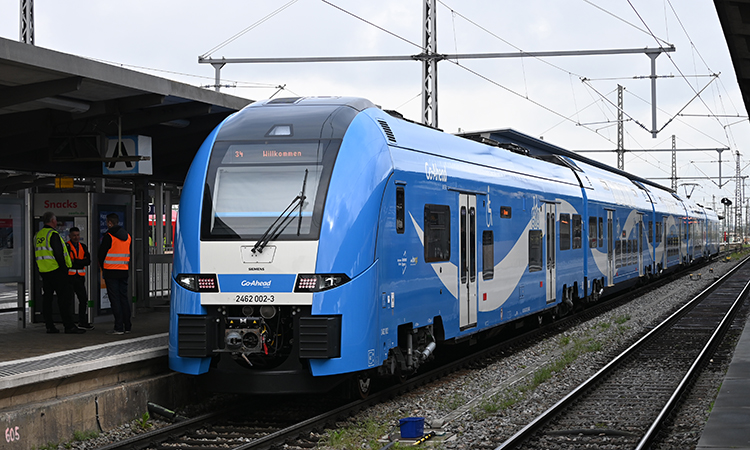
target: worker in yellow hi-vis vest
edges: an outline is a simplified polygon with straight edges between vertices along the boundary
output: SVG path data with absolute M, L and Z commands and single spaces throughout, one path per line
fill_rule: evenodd
M 85 333 L 85 330 L 79 328 L 75 325 L 70 312 L 71 292 L 68 277 L 68 270 L 72 264 L 67 248 L 57 230 L 57 219 L 54 213 L 47 211 L 42 218 L 44 226 L 35 236 L 35 260 L 42 278 L 43 300 L 43 312 L 47 333 L 53 334 L 59 332 L 54 323 L 52 310 L 53 306 L 53 296 L 56 292 L 65 333 L 72 334 Z

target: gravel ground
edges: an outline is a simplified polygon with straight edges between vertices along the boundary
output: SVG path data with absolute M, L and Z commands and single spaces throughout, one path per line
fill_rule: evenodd
M 645 333 L 686 299 L 690 298 L 732 267 L 733 263 L 715 262 L 701 270 L 702 279 L 693 281 L 687 275 L 672 283 L 554 337 L 500 358 L 483 368 L 463 370 L 394 400 L 379 405 L 339 425 L 356 435 L 365 423 L 390 424 L 384 428 L 391 431 L 400 418 L 411 416 L 425 417 L 427 422 L 440 427 L 454 437 L 445 441 L 432 440 L 433 447 L 447 449 L 493 449 L 593 374 L 624 348 Z M 658 448 L 695 448 L 728 365 L 734 345 L 725 346 L 721 349 L 724 356 L 712 363 L 696 383 L 696 388 L 688 397 L 686 404 L 676 416 L 671 433 Z M 561 351 L 579 348 L 578 357 L 562 369 L 552 371 L 546 381 L 539 382 L 539 369 L 559 361 Z M 358 448 L 381 448 L 366 436 L 349 439 L 364 443 Z M 726 341 L 735 344 L 742 330 L 736 326 Z M 352 448 L 323 444 L 324 449 Z M 744 319 L 734 321 L 744 325 Z
M 170 425 L 172 423 L 162 420 L 157 417 L 143 417 L 102 433 L 82 433 L 68 441 L 63 441 L 59 443 L 50 443 L 45 446 L 38 447 L 38 450 L 91 450 L 106 446 L 150 431 Z M 226 404 L 226 396 L 218 395 L 213 397 L 208 401 L 201 404 L 192 405 L 179 409 L 177 413 L 191 418 L 219 408 Z
M 449 440 L 433 439 L 422 446 L 445 449 L 493 449 L 595 372 L 626 345 L 634 341 L 675 308 L 678 303 L 698 293 L 716 277 L 725 274 L 732 263 L 715 262 L 702 270 L 703 278 L 692 282 L 689 274 L 666 286 L 556 336 L 487 363 L 484 367 L 459 371 L 392 401 L 380 404 L 341 423 L 335 433 L 328 432 L 328 438 L 318 447 L 322 449 L 380 448 L 386 444 L 375 441 L 380 435 L 396 431 L 398 419 L 410 416 L 425 417 L 427 422 L 447 433 Z M 659 445 L 661 449 L 688 449 L 695 448 L 731 357 L 734 346 L 725 344 L 721 349 L 722 355 L 704 371 L 683 407 L 674 420 L 671 434 Z M 137 420 L 94 437 L 47 445 L 46 450 L 93 449 L 169 424 L 157 419 L 150 419 L 146 428 Z M 538 376 L 541 369 L 559 361 L 563 352 L 577 355 L 574 361 L 549 373 L 549 378 L 543 381 Z M 727 340 L 731 345 L 738 339 L 741 328 L 735 327 Z M 179 411 L 188 417 L 200 413 L 197 406 L 192 410 Z M 340 439 L 330 439 L 333 433 Z

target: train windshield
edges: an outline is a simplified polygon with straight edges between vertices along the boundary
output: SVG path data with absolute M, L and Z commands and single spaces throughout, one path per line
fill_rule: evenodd
M 226 239 L 257 240 L 270 230 L 281 239 L 308 239 L 317 237 L 327 183 L 322 181 L 330 177 L 330 170 L 326 170 L 325 155 L 327 147 L 339 144 L 323 140 L 272 142 L 217 142 L 213 150 L 207 176 L 203 209 L 202 238 L 207 239 Z M 298 200 L 304 186 L 304 200 L 301 206 Z

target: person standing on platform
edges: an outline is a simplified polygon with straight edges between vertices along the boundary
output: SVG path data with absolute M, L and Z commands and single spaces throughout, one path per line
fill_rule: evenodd
M 106 216 L 108 231 L 103 236 L 98 253 L 98 257 L 115 321 L 113 330 L 106 333 L 118 335 L 131 332 L 131 311 L 130 302 L 127 295 L 131 237 L 119 224 L 118 214 L 112 213 Z
M 41 219 L 45 226 L 35 235 L 35 260 L 42 278 L 43 300 L 43 314 L 46 326 L 46 332 L 50 334 L 60 333 L 55 326 L 53 318 L 53 294 L 57 294 L 59 310 L 64 324 L 64 332 L 68 334 L 78 334 L 85 333 L 85 330 L 76 327 L 70 314 L 71 302 L 71 294 L 68 277 L 68 271 L 72 263 L 62 238 L 57 231 L 57 219 L 53 212 L 46 211 Z
M 71 258 L 72 265 L 68 272 L 70 283 L 72 290 L 71 299 L 74 300 L 72 293 L 78 298 L 78 328 L 89 330 L 95 329 L 89 322 L 87 313 L 88 299 L 85 283 L 86 267 L 90 265 L 91 261 L 89 250 L 85 244 L 80 241 L 80 230 L 77 226 L 69 229 L 69 240 L 67 243 L 68 251 Z

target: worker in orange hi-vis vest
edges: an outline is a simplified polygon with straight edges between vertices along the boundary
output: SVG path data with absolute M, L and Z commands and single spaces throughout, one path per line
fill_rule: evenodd
M 108 231 L 103 236 L 98 253 L 99 262 L 115 321 L 114 329 L 106 333 L 118 335 L 131 332 L 131 308 L 127 293 L 129 269 L 131 236 L 119 224 L 118 214 L 112 213 L 106 216 Z
M 90 254 L 86 245 L 80 241 L 80 229 L 77 227 L 72 227 L 69 231 L 68 252 L 71 258 L 72 266 L 68 269 L 68 273 L 71 286 L 73 292 L 78 299 L 78 328 L 89 330 L 95 329 L 89 322 L 87 313 L 88 297 L 85 284 L 86 268 L 91 262 Z

